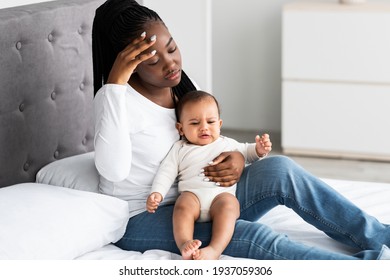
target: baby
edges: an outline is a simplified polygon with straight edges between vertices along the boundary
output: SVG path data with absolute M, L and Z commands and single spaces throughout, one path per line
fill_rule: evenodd
M 222 253 L 230 241 L 233 234 L 236 220 L 240 214 L 240 208 L 239 203 L 235 196 L 236 185 L 229 187 L 222 187 L 217 183 L 211 182 L 201 174 L 201 169 L 212 162 L 217 156 L 226 151 L 240 151 L 248 164 L 266 156 L 271 150 L 272 145 L 268 133 L 255 138 L 256 143 L 249 144 L 240 143 L 233 139 L 219 135 L 222 124 L 219 106 L 214 96 L 202 91 L 194 91 L 186 94 L 179 102 L 177 106 L 177 115 L 178 121 L 176 126 L 182 139 L 175 143 L 161 165 L 152 185 L 151 193 L 147 200 L 147 210 L 153 214 L 177 177 L 179 181 L 178 186 L 180 194 L 175 204 L 173 215 L 173 228 L 175 241 L 181 253 L 183 259 L 219 259 Z M 206 222 L 212 220 L 212 237 L 208 246 L 201 248 L 201 241 L 193 238 L 194 222 Z

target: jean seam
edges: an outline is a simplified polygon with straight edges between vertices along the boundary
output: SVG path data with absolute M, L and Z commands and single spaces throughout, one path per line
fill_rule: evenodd
M 279 259 L 288 260 L 288 259 L 283 257 L 279 255 L 274 253 L 274 252 L 268 250 L 261 246 L 260 246 L 255 242 L 251 240 L 243 239 L 245 240 L 234 238 L 232 238 L 230 242 L 230 243 L 234 242 L 238 242 L 241 247 L 243 243 L 249 244 L 249 248 L 251 248 L 253 246 L 258 249 L 264 252 L 268 252 L 266 253 L 273 256 L 277 259 Z
M 289 199 L 295 204 L 296 208 L 303 212 L 304 212 L 309 215 L 323 225 L 330 228 L 331 229 L 341 235 L 344 236 L 349 239 L 354 243 L 361 249 L 365 249 L 364 248 L 361 243 L 359 243 L 357 239 L 351 234 L 345 231 L 339 229 L 341 228 L 334 226 L 334 224 L 330 223 L 326 220 L 316 215 L 311 211 L 299 206 L 297 202 L 292 198 L 290 197 L 286 197 Z
M 365 247 L 359 242 L 357 241 L 359 240 L 349 233 L 341 230 L 337 227 L 318 216 L 314 213 L 300 206 L 293 197 L 286 195 L 282 193 L 274 193 L 270 192 L 266 194 L 263 193 L 261 196 L 256 198 L 249 201 L 245 204 L 245 207 L 241 206 L 241 213 L 243 213 L 249 208 L 264 199 L 275 197 L 280 197 L 284 199 L 282 200 L 288 199 L 294 204 L 296 208 L 305 213 L 323 225 L 344 236 L 349 239 L 361 249 L 365 249 Z M 288 207 L 285 203 L 280 203 L 280 205 L 284 205 L 284 206 L 289 208 L 292 209 L 292 207 Z

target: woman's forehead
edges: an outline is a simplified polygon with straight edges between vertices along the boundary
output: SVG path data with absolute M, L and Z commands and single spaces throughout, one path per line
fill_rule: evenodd
M 161 36 L 166 36 L 170 39 L 171 35 L 169 31 L 163 22 L 159 21 L 152 21 L 154 22 L 150 22 L 145 25 L 145 30 L 147 34 L 147 38 L 148 38 L 154 35 Z
M 157 35 L 156 42 L 156 43 L 142 53 L 146 53 L 149 52 L 153 50 L 161 51 L 167 48 L 171 45 L 172 39 L 172 37 L 170 33 L 164 24 L 160 22 L 154 22 L 154 24 L 150 24 L 149 27 L 145 28 L 146 35 L 146 39 L 149 40 L 153 35 Z

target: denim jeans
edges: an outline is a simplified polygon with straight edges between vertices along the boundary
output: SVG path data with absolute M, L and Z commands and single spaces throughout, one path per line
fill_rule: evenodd
M 271 156 L 246 167 L 237 185 L 237 197 L 240 202 L 241 214 L 236 223 L 234 234 L 223 254 L 231 256 L 258 259 L 312 259 L 317 260 L 328 259 L 376 259 L 382 255 L 382 245 L 390 246 L 390 227 L 381 223 L 373 217 L 368 215 L 321 180 L 310 174 L 290 159 L 284 156 Z M 172 221 L 173 204 L 160 207 L 154 214 L 144 212 L 130 219 L 124 237 L 115 244 L 124 250 L 134 250 L 143 252 L 150 249 L 160 249 L 180 254 L 173 238 Z M 290 240 L 286 235 L 275 232 L 269 227 L 258 222 L 259 218 L 277 205 L 284 205 L 290 208 L 306 221 L 336 240 L 347 245 L 357 248 L 361 251 L 353 256 L 333 252 L 309 246 Z M 211 233 L 211 223 L 195 223 L 194 238 L 202 240 L 203 245 L 209 244 Z

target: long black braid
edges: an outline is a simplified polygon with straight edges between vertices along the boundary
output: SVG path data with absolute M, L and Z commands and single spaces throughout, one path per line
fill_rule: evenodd
M 133 0 L 108 0 L 98 8 L 96 12 L 93 24 L 92 35 L 93 68 L 94 78 L 94 94 L 107 82 L 108 76 L 116 57 L 120 51 L 124 49 L 127 45 L 141 34 L 148 23 L 152 21 L 159 21 L 163 22 L 159 15 L 154 11 L 146 7 L 139 4 Z M 197 89 L 183 70 L 180 83 L 172 89 L 173 94 L 179 99 L 188 92 Z

